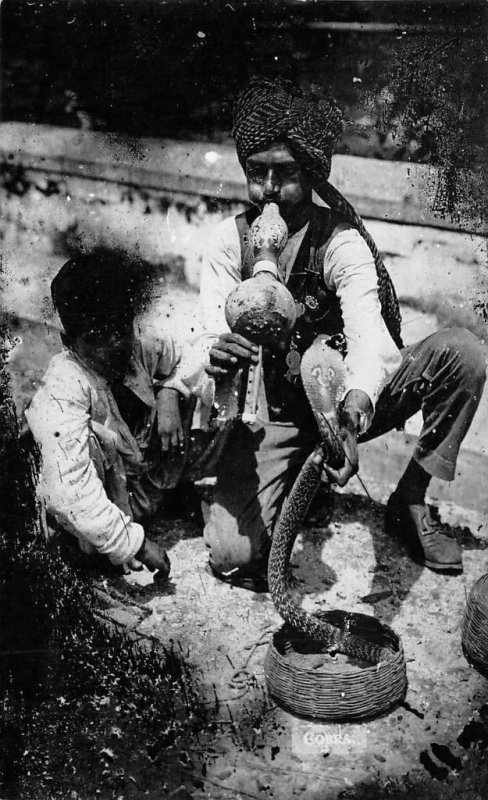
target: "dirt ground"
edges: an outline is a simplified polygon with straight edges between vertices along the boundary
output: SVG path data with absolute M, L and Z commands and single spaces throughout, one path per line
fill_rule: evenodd
M 378 503 L 347 490 L 337 494 L 333 521 L 326 527 L 306 525 L 298 538 L 293 557 L 294 573 L 307 610 L 341 608 L 370 613 L 392 626 L 402 639 L 408 668 L 407 703 L 381 718 L 364 724 L 328 724 L 298 719 L 278 708 L 266 692 L 263 663 L 271 632 L 282 624 L 269 595 L 255 593 L 221 584 L 210 574 L 200 525 L 179 520 L 160 520 L 153 534 L 167 547 L 172 564 L 171 583 L 163 588 L 154 585 L 150 572 L 132 573 L 125 583 L 116 584 L 126 598 L 109 612 L 117 623 L 164 643 L 176 642 L 191 665 L 209 704 L 218 704 L 223 725 L 229 725 L 228 743 L 208 752 L 207 774 L 202 788 L 195 790 L 194 798 L 228 798 L 305 797 L 310 799 L 345 797 L 460 797 L 476 800 L 488 797 L 488 771 L 483 752 L 488 745 L 488 682 L 464 660 L 459 633 L 467 595 L 474 581 L 488 569 L 488 539 L 474 522 L 465 528 L 465 516 L 451 509 L 445 518 L 464 551 L 465 572 L 460 576 L 439 576 L 414 564 L 402 543 L 386 535 L 382 529 L 386 486 L 375 487 L 369 482 L 368 487 Z M 12 387 L 20 411 L 32 394 L 50 355 L 60 347 L 57 332 L 47 325 L 20 320 L 11 330 L 20 340 L 11 357 Z M 188 331 L 195 325 L 196 295 L 174 290 L 170 317 Z M 246 733 L 247 746 L 231 733 L 254 718 L 254 727 Z M 360 600 L 380 588 L 383 597 L 372 604 Z M 433 322 L 424 317 L 418 324 L 428 327 Z
M 343 608 L 373 614 L 393 627 L 402 639 L 407 660 L 408 688 L 406 703 L 382 718 L 361 724 L 328 724 L 297 719 L 266 700 L 263 661 L 271 634 L 281 623 L 269 594 L 258 594 L 217 582 L 208 571 L 205 547 L 199 527 L 177 522 L 160 522 L 157 539 L 167 546 L 172 564 L 171 582 L 164 591 L 154 586 L 149 572 L 134 573 L 127 579 L 135 606 L 113 611 L 116 619 L 164 643 L 178 642 L 211 703 L 218 696 L 223 716 L 236 723 L 252 709 L 262 718 L 247 751 L 235 746 L 230 736 L 227 746 L 209 758 L 206 788 L 202 796 L 223 798 L 274 797 L 336 798 L 344 790 L 396 781 L 399 793 L 407 775 L 431 788 L 428 796 L 444 796 L 435 791 L 458 785 L 468 792 L 467 774 L 472 758 L 488 744 L 488 729 L 473 742 L 464 732 L 471 719 L 487 718 L 488 685 L 485 679 L 468 664 L 462 653 L 460 633 L 466 595 L 475 579 L 486 570 L 488 541 L 477 537 L 466 528 L 451 526 L 451 533 L 463 547 L 465 568 L 462 576 L 439 576 L 413 563 L 403 544 L 383 533 L 383 506 L 345 492 L 337 495 L 333 520 L 328 527 L 305 526 L 297 540 L 292 563 L 305 609 Z M 360 600 L 378 590 L 384 597 L 370 604 Z

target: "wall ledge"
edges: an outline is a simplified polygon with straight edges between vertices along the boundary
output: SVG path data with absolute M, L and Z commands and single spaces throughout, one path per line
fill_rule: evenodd
M 0 123 L 0 154 L 4 171 L 16 167 L 28 172 L 46 173 L 56 179 L 74 177 L 109 182 L 167 194 L 205 197 L 226 203 L 247 201 L 246 182 L 232 145 L 149 138 L 131 138 L 124 135 L 14 122 Z M 362 216 L 383 221 L 486 234 L 488 229 L 481 221 L 467 215 L 458 221 L 440 217 L 432 212 L 431 207 L 438 179 L 438 170 L 427 165 L 369 159 L 337 154 L 333 159 L 331 181 L 353 204 Z

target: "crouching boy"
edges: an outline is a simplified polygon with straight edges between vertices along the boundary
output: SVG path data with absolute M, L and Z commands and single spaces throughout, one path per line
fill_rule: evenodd
M 167 484 L 164 451 L 171 447 L 174 451 L 184 444 L 178 402 L 180 393 L 171 386 L 171 376 L 178 362 L 177 350 L 172 340 L 136 317 L 148 287 L 147 272 L 138 264 L 117 252 L 98 250 L 91 254 L 77 256 L 66 263 L 52 282 L 52 298 L 63 326 L 63 351 L 52 358 L 41 385 L 26 413 L 28 424 L 40 448 L 42 461 L 39 491 L 48 513 L 64 529 L 77 537 L 83 552 L 105 554 L 113 564 L 137 569 L 141 562 L 164 578 L 169 575 L 170 564 L 165 550 L 145 536 L 145 527 L 160 503 Z

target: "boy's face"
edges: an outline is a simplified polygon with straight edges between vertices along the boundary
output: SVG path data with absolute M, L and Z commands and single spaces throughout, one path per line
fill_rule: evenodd
M 278 143 L 262 151 L 254 154 L 246 159 L 246 175 L 250 201 L 261 209 L 267 201 L 277 203 L 282 217 L 287 225 L 292 231 L 297 229 L 297 225 L 305 222 L 312 205 L 312 186 L 285 144 Z
M 126 373 L 133 350 L 134 344 L 134 331 L 132 321 L 119 324 L 103 331 L 94 331 L 83 335 L 84 353 L 91 361 L 97 372 L 110 381 L 122 379 Z

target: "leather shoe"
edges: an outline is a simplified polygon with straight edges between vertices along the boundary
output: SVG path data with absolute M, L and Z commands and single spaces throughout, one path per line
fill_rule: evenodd
M 385 520 L 385 529 L 389 532 L 398 532 L 402 534 L 410 547 L 415 560 L 433 570 L 440 571 L 462 571 L 462 551 L 456 542 L 448 536 L 440 532 L 440 524 L 432 518 L 429 506 L 421 504 L 408 505 L 393 493 L 388 501 Z

